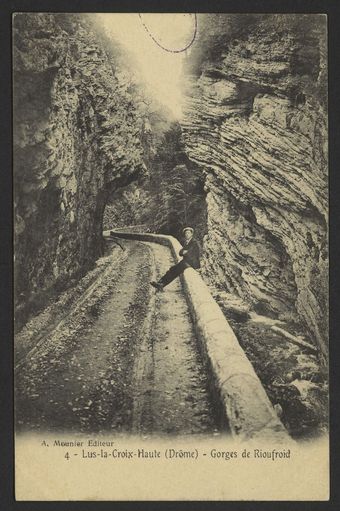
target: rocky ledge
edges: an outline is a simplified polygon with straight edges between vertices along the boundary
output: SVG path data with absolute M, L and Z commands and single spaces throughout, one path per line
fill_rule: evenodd
M 303 325 L 324 357 L 327 352 L 327 285 L 328 257 L 327 253 L 328 185 L 327 177 L 326 20 L 323 16 L 285 15 L 265 15 L 245 16 L 243 26 L 239 16 L 201 15 L 199 36 L 187 67 L 185 116 L 182 124 L 187 153 L 206 176 L 206 198 L 208 210 L 208 233 L 205 238 L 203 269 L 206 280 L 217 288 L 237 295 L 250 304 L 256 312 Z

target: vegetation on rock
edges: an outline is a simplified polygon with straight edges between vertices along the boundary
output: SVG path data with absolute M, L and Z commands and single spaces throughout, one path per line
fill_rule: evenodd
M 183 146 L 180 124 L 173 122 L 162 132 L 156 126 L 152 126 L 152 133 L 162 134 L 153 143 L 154 150 L 148 160 L 148 177 L 138 184 L 133 183 L 124 189 L 117 190 L 106 208 L 104 219 L 104 228 L 134 226 L 140 226 L 142 230 L 167 234 L 180 238 L 184 227 L 190 225 L 195 228 L 197 236 L 202 238 L 205 232 L 205 203 L 204 178 L 193 163 L 188 159 Z

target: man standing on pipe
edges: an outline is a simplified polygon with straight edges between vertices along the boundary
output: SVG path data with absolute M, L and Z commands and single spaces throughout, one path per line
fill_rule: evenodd
M 200 249 L 198 241 L 193 237 L 194 231 L 191 227 L 187 227 L 183 229 L 184 238 L 185 240 L 183 248 L 179 251 L 179 255 L 184 257 L 181 261 L 171 267 L 158 281 L 159 282 L 152 281 L 151 284 L 154 287 L 159 291 L 163 291 L 163 288 L 171 282 L 182 273 L 186 268 L 191 267 L 196 269 L 200 268 Z

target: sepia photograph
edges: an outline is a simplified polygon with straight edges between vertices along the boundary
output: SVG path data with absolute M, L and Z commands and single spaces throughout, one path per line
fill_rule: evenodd
M 328 86 L 327 21 L 326 14 L 123 13 L 16 12 L 12 18 L 14 285 L 15 484 L 17 500 L 327 500 L 329 496 L 328 434 L 329 430 L 328 341 Z M 201 484 L 206 474 L 214 474 L 214 484 Z M 242 473 L 243 484 L 235 482 Z

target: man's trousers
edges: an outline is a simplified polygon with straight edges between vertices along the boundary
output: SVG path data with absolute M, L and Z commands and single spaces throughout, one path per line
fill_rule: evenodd
M 165 286 L 169 284 L 171 282 L 182 273 L 186 268 L 190 267 L 190 265 L 182 259 L 180 262 L 175 265 L 170 267 L 170 268 L 158 282 L 164 286 Z

